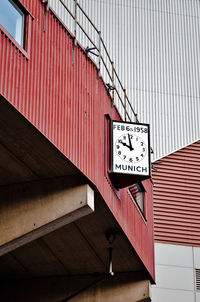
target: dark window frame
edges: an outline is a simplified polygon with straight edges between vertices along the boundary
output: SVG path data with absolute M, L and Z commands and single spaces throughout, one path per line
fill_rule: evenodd
M 139 182 L 129 187 L 129 192 L 136 205 L 138 209 L 145 221 L 146 222 L 147 222 L 146 203 L 146 191 L 142 183 L 140 182 Z M 142 198 L 142 202 L 143 206 L 141 207 L 142 206 L 138 203 L 138 199 L 136 199 L 139 197 Z M 137 193 L 138 195 L 138 197 L 137 197 Z
M 30 47 L 31 29 L 31 20 L 35 19 L 19 0 L 11 0 L 12 3 L 13 1 L 14 6 L 18 8 L 23 12 L 24 16 L 24 29 L 23 42 L 23 46 L 21 46 L 9 32 L 4 28 L 2 24 L 0 24 L 0 32 L 2 32 L 7 39 L 17 48 L 22 55 L 28 59 L 30 59 Z

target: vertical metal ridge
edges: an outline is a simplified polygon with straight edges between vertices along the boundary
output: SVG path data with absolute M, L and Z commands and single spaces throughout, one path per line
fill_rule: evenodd
M 199 45 L 200 41 L 199 28 L 199 19 L 200 3 L 196 0 L 175 1 L 167 0 L 140 1 L 134 0 L 125 2 L 121 0 L 113 1 L 91 0 L 85 1 L 79 0 L 80 4 L 99 29 L 114 62 L 123 84 L 127 89 L 127 94 L 139 116 L 139 121 L 150 123 L 152 134 L 151 141 L 154 151 L 153 160 L 160 158 L 200 138 L 200 124 L 198 116 L 200 112 L 200 88 L 199 84 L 200 76 L 198 69 L 200 58 Z M 73 25 L 66 16 L 63 8 L 59 5 L 59 1 L 50 0 L 50 4 L 64 21 L 71 31 L 73 31 Z M 97 44 L 97 38 L 92 32 L 84 17 L 79 20 Z M 87 46 L 88 42 L 79 31 L 78 38 L 83 46 Z M 73 1 L 65 0 L 66 4 L 73 10 Z M 103 77 L 108 80 L 104 72 Z M 177 135 L 173 135 L 175 129 Z

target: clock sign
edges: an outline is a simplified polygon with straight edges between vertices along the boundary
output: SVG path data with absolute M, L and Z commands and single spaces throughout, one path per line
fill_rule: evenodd
M 143 177 L 143 179 L 150 177 L 150 154 L 149 131 L 149 124 L 129 123 L 125 122 L 113 121 L 111 124 L 112 149 L 111 154 L 111 173 L 119 173 L 124 174 L 137 175 Z

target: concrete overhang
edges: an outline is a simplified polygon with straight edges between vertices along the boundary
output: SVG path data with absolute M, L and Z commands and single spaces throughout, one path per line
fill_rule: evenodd
M 0 94 L 0 159 L 1 157 L 0 166 L 0 185 L 5 185 L 17 183 L 28 182 L 42 179 L 46 179 L 70 175 L 80 175 L 80 171 L 44 136 Z
M 120 274 L 126 272 L 142 272 L 142 279 L 150 279 L 147 271 L 124 233 L 96 188 L 67 158 L 0 94 L 0 205 L 1 229 L 4 233 L 0 248 L 0 276 L 1 280 L 21 279 L 25 280 L 43 278 L 78 276 L 90 276 L 86 285 L 102 276 L 107 276 L 109 271 L 109 248 L 113 248 L 113 271 Z M 111 245 L 108 241 L 105 233 L 109 231 L 115 232 L 116 239 Z M 56 216 L 56 204 L 60 214 Z M 64 208 L 65 202 L 71 206 Z

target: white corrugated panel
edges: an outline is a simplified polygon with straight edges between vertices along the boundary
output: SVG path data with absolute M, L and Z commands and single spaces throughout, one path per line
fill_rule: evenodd
M 131 101 L 140 121 L 150 123 L 151 127 L 151 144 L 154 150 L 153 160 L 175 151 L 199 139 L 200 135 L 200 124 L 199 120 L 200 110 L 200 6 L 199 0 L 84 0 L 77 0 L 100 31 L 112 59 L 115 63 L 115 67 Z M 50 4 L 73 33 L 74 24 L 64 12 L 64 8 L 59 4 L 60 0 L 50 0 Z M 98 44 L 98 36 L 91 27 L 81 13 L 77 18 L 94 42 Z M 79 30 L 76 37 L 84 47 L 92 45 Z M 74 11 L 74 0 L 65 0 L 66 5 Z M 102 68 L 101 72 L 106 82 L 110 80 Z M 94 57 L 97 63 L 99 59 Z

